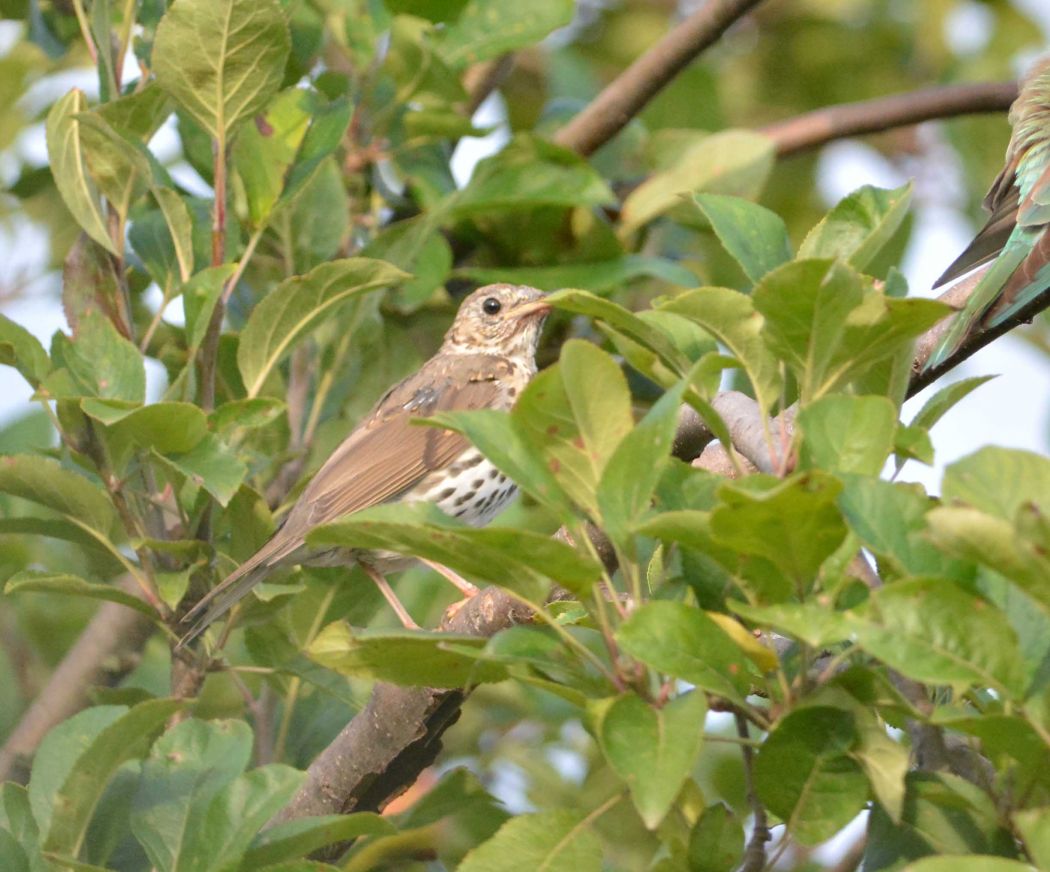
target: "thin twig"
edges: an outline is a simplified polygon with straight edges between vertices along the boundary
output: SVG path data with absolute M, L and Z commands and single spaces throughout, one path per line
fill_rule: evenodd
M 746 846 L 739 872 L 761 872 L 765 865 L 766 857 L 765 845 L 771 838 L 765 809 L 755 790 L 753 765 L 754 761 L 754 750 L 749 743 L 750 739 L 747 719 L 741 712 L 734 712 L 738 736 L 743 741 L 740 746 L 742 757 L 747 800 L 753 814 L 753 827 L 751 836 Z
M 709 0 L 636 60 L 554 136 L 555 143 L 588 156 L 611 139 L 637 115 L 651 99 L 704 50 L 716 42 L 730 26 L 763 0 Z
M 767 134 L 774 140 L 777 156 L 783 157 L 809 150 L 835 140 L 911 125 L 926 121 L 963 115 L 1006 111 L 1018 94 L 1017 82 L 972 83 L 933 87 L 875 99 L 830 106 L 760 128 L 760 132 Z

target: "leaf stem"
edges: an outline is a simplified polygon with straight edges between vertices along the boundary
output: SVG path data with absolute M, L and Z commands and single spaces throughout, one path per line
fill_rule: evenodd
M 213 141 L 213 178 L 214 200 L 211 247 L 211 265 L 216 268 L 224 263 L 226 246 L 226 145 L 224 136 Z M 224 291 L 223 297 L 216 304 L 209 322 L 201 353 L 201 382 L 200 387 L 201 405 L 205 412 L 213 412 L 215 404 L 217 356 L 227 295 Z
M 122 19 L 118 37 L 118 53 L 114 60 L 114 76 L 116 88 L 116 96 L 120 96 L 124 59 L 130 43 L 131 31 L 135 22 L 135 8 L 138 0 L 125 0 Z
M 98 67 L 98 53 L 92 36 L 82 0 L 73 0 L 74 9 L 81 33 L 86 45 L 93 65 Z

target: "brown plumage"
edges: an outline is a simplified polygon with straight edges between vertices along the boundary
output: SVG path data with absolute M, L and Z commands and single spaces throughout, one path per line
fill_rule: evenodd
M 305 546 L 308 531 L 369 506 L 392 501 L 407 502 L 428 501 L 472 524 L 485 524 L 512 496 L 515 488 L 479 454 L 463 436 L 451 431 L 411 424 L 412 420 L 445 411 L 491 408 L 508 410 L 536 370 L 535 356 L 540 330 L 549 310 L 540 291 L 524 286 L 497 284 L 478 289 L 464 300 L 438 353 L 413 374 L 389 390 L 327 460 L 307 486 L 274 536 L 197 604 L 183 619 L 194 622 L 180 644 L 195 638 L 277 567 L 298 563 L 361 564 L 390 599 L 391 595 L 382 576 L 411 562 L 397 555 L 356 550 L 316 552 Z

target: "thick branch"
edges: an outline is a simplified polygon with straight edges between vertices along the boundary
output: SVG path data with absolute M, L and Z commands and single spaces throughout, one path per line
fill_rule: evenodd
M 89 691 L 96 685 L 115 686 L 137 665 L 140 653 L 153 630 L 153 625 L 143 614 L 118 603 L 105 602 L 99 608 L 79 638 L 52 673 L 49 679 L 23 716 L 0 750 L 0 781 L 11 778 L 22 781 L 28 773 L 28 762 L 46 733 L 54 726 L 82 709 L 89 701 Z M 141 589 L 129 579 L 119 585 L 128 593 L 143 599 Z
M 963 84 L 934 87 L 887 97 L 827 107 L 764 127 L 760 130 L 774 139 L 778 156 L 784 157 L 817 147 L 834 140 L 911 125 L 926 121 L 963 115 L 1006 111 L 1018 94 L 1017 82 Z
M 716 42 L 731 25 L 758 4 L 762 0 L 708 0 L 620 74 L 589 104 L 554 136 L 554 142 L 588 156 L 612 138 L 664 87 L 683 69 L 703 51 Z
M 307 781 L 274 822 L 325 814 L 367 810 L 378 811 L 410 785 L 421 770 L 432 763 L 441 748 L 440 737 L 458 718 L 460 707 L 468 691 L 404 687 L 381 683 L 376 685 L 366 706 L 309 766 Z M 500 588 L 488 587 L 468 601 L 455 614 L 443 621 L 440 630 L 489 637 L 500 630 L 529 619 L 532 611 Z

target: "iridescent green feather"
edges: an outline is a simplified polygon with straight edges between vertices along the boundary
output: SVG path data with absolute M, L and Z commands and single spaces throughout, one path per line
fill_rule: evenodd
M 1050 62 L 1050 57 L 1039 63 L 1026 80 L 1009 116 L 1013 130 L 1006 157 L 1006 165 L 985 199 L 985 205 L 992 214 L 987 224 L 963 253 L 949 268 L 937 284 L 945 284 L 995 257 L 995 262 L 980 279 L 966 305 L 954 318 L 953 323 L 926 365 L 926 369 L 936 368 L 950 358 L 982 320 L 989 327 L 997 326 L 1017 313 L 1050 287 L 1050 153 Z

